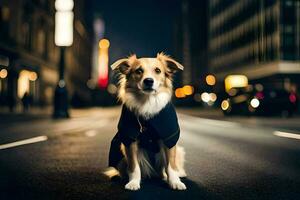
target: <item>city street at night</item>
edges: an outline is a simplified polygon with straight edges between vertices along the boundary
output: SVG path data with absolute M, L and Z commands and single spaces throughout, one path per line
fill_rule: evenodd
M 0 0 L 0 200 L 117 200 L 121 199 L 146 200 L 208 200 L 213 199 L 236 200 L 300 200 L 300 0 L 163 0 L 128 1 L 112 0 L 108 1 L 90 0 Z
M 180 145 L 186 148 L 186 163 L 185 167 L 188 175 L 183 181 L 187 187 L 187 191 L 172 191 L 167 184 L 160 180 L 143 180 L 139 192 L 130 192 L 124 189 L 125 180 L 108 180 L 101 172 L 107 167 L 108 153 L 110 142 L 116 131 L 117 122 L 120 114 L 120 107 L 112 107 L 110 108 L 93 108 L 78 110 L 71 110 L 71 119 L 54 120 L 49 117 L 29 117 L 24 121 L 1 118 L 0 128 L 1 132 L 0 137 L 0 199 L 300 199 L 300 193 L 300 133 L 300 128 L 297 120 L 281 119 L 283 127 L 278 124 L 278 119 L 266 118 L 267 127 L 262 123 L 247 123 L 255 120 L 249 118 L 237 117 L 229 122 L 227 118 L 208 119 L 185 114 L 184 109 L 180 109 L 179 116 L 181 131 Z M 294 127 L 288 131 L 286 126 Z M 254 119 L 261 121 L 259 117 Z M 274 127 L 270 126 L 274 122 Z

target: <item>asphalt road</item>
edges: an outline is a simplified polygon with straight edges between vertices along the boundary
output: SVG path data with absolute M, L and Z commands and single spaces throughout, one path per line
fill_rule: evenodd
M 92 109 L 73 112 L 73 118 L 66 120 L 53 120 L 45 118 L 23 121 L 25 122 L 3 121 L 0 125 L 0 199 L 131 199 L 260 199 L 300 199 L 300 135 L 282 132 L 276 123 L 276 128 L 250 125 L 243 123 L 207 119 L 180 114 L 179 117 L 182 130 L 180 144 L 186 148 L 186 169 L 188 176 L 184 181 L 188 189 L 184 191 L 171 191 L 164 182 L 157 180 L 143 180 L 140 191 L 132 192 L 124 190 L 125 180 L 110 181 L 100 173 L 107 165 L 107 158 L 110 141 L 115 134 L 120 108 L 108 108 L 106 109 Z

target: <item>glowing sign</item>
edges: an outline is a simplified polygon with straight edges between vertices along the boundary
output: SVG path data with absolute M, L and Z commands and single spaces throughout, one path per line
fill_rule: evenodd
M 99 73 L 98 80 L 98 85 L 100 89 L 104 89 L 107 87 L 108 83 L 108 62 L 109 60 L 108 55 L 108 51 L 110 44 L 109 40 L 105 39 L 103 39 L 99 41 L 99 47 L 98 64 L 98 69 Z
M 225 89 L 227 92 L 232 88 L 238 88 L 247 87 L 248 85 L 248 78 L 246 76 L 242 75 L 230 75 L 225 78 Z

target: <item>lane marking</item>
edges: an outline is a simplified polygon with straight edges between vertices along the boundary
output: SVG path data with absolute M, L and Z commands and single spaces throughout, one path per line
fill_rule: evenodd
M 97 131 L 95 130 L 89 130 L 85 132 L 85 135 L 88 137 L 93 137 L 97 135 Z
M 39 137 L 35 137 L 27 139 L 14 142 L 0 145 L 0 150 L 11 148 L 24 145 L 29 144 L 40 142 L 48 140 L 48 137 L 46 136 L 37 136 Z
M 288 133 L 289 132 L 275 131 L 272 133 L 277 136 L 282 137 L 296 139 L 300 140 L 300 134 Z
M 210 119 L 199 117 L 192 116 L 180 113 L 179 115 L 180 115 L 185 118 L 189 118 L 189 122 L 190 121 L 192 120 L 198 124 L 198 123 L 202 123 L 214 126 L 227 128 L 232 127 L 239 127 L 240 125 L 239 123 L 227 121 L 222 120 Z

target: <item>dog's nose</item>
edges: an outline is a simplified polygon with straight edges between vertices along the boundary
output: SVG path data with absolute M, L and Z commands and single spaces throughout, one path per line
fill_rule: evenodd
M 155 81 L 151 78 L 145 78 L 143 82 L 145 86 L 150 87 L 152 87 L 154 82 Z

